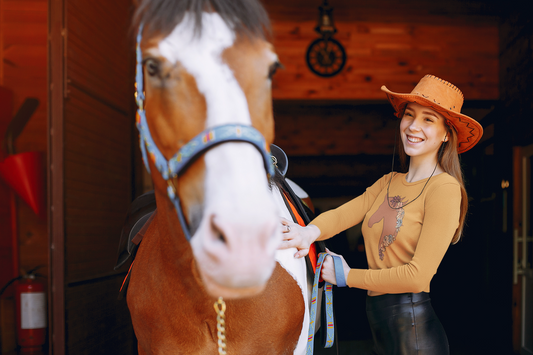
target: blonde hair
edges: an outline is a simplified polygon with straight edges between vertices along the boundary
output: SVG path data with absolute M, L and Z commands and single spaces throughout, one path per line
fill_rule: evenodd
M 438 163 L 444 171 L 455 178 L 459 182 L 461 193 L 461 200 L 459 220 L 459 224 L 451 242 L 452 244 L 456 244 L 461 239 L 465 220 L 468 208 L 468 198 L 463 179 L 463 175 L 460 163 L 458 152 L 457 132 L 451 125 L 445 124 L 447 132 L 448 140 L 447 142 L 443 142 L 438 154 Z M 402 166 L 402 168 L 406 168 L 407 157 L 401 139 L 399 145 L 399 155 Z

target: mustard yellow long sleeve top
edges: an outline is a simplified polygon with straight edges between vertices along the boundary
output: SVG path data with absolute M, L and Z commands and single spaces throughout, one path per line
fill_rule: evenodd
M 321 234 L 318 240 L 327 239 L 363 221 L 362 230 L 369 269 L 351 269 L 347 278 L 348 286 L 366 289 L 371 297 L 387 293 L 429 292 L 431 281 L 451 242 L 459 223 L 461 196 L 460 186 L 456 179 L 447 173 L 432 176 L 424 189 L 427 179 L 410 183 L 406 181 L 406 174 L 396 173 L 389 173 L 381 178 L 358 197 L 333 210 L 327 211 L 310 222 L 320 228 Z M 392 174 L 392 178 L 387 198 L 387 189 Z

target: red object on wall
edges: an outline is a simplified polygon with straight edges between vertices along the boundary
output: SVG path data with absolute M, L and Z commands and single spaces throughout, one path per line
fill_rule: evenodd
M 44 187 L 43 164 L 43 156 L 41 152 L 26 152 L 7 156 L 3 161 L 0 161 L 0 176 L 32 209 L 40 217 L 45 218 L 46 212 L 44 206 Z
M 36 280 L 34 274 L 26 276 L 16 284 L 15 291 L 17 323 L 17 344 L 24 350 L 40 350 L 45 343 L 46 339 L 47 317 L 46 313 L 47 307 L 44 284 Z

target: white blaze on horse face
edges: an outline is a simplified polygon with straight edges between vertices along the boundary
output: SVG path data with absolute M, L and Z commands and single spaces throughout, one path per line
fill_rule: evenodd
M 269 278 L 275 264 L 274 253 L 280 241 L 277 211 L 269 191 L 262 156 L 256 148 L 248 143 L 224 143 L 204 154 L 206 169 L 204 212 L 203 219 L 191 241 L 196 260 L 207 288 L 222 295 L 227 288 L 261 289 Z M 171 63 L 179 62 L 196 80 L 198 91 L 204 95 L 207 108 L 206 128 L 232 123 L 252 125 L 246 96 L 235 77 L 231 68 L 222 58 L 223 52 L 234 44 L 236 36 L 217 13 L 203 13 L 201 35 L 195 34 L 193 16 L 189 13 L 169 36 L 160 42 L 159 51 Z M 240 296 L 232 290 L 225 297 Z M 265 82 L 266 77 L 269 68 L 265 68 Z

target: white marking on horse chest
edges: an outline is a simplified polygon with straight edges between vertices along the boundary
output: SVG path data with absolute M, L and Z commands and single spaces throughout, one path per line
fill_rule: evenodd
M 232 46 L 235 40 L 235 34 L 217 13 L 203 13 L 201 35 L 194 35 L 194 16 L 188 12 L 181 23 L 177 25 L 170 35 L 159 43 L 160 53 L 171 63 L 179 62 L 195 78 L 199 92 L 204 95 L 207 106 L 207 113 L 206 128 L 229 123 L 251 124 L 246 98 L 230 67 L 222 59 L 222 54 L 224 50 Z

